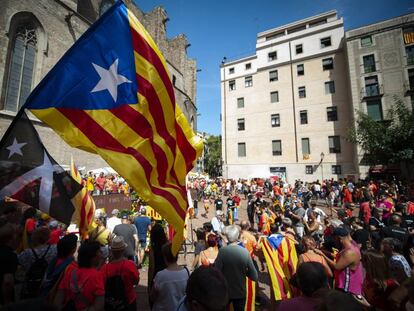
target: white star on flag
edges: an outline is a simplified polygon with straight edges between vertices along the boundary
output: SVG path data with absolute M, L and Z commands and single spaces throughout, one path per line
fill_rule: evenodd
M 115 103 L 117 100 L 117 87 L 124 83 L 130 83 L 132 82 L 123 76 L 118 74 L 118 59 L 116 59 L 112 65 L 107 69 L 103 68 L 100 66 L 93 63 L 92 64 L 100 77 L 99 81 L 91 92 L 96 92 L 104 90 L 108 90 Z
M 8 158 L 10 159 L 12 155 L 17 154 L 23 156 L 23 154 L 21 148 L 27 144 L 28 143 L 22 142 L 24 143 L 18 143 L 17 139 L 15 137 L 13 143 L 13 144 L 5 148 L 8 149 L 10 152 Z

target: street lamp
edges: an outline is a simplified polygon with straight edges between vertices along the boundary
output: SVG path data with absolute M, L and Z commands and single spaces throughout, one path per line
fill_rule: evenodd
M 320 163 L 321 169 L 322 181 L 322 183 L 324 178 L 323 175 L 323 162 L 322 164 L 325 154 L 322 152 L 321 152 L 320 156 L 321 158 Z

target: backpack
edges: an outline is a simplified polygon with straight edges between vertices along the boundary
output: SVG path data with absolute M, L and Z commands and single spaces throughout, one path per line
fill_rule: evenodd
M 61 310 L 62 311 L 77 311 L 75 302 L 80 299 L 88 308 L 90 304 L 86 298 L 81 293 L 83 288 L 88 281 L 89 280 L 88 278 L 80 288 L 78 284 L 77 285 L 76 273 L 76 269 L 73 269 L 71 275 L 70 289 L 72 290 L 75 295 L 75 297 L 74 298 L 69 300 Z
M 110 277 L 106 278 L 105 287 L 105 311 L 116 311 L 127 310 L 128 304 L 127 298 L 125 293 L 125 289 L 124 282 L 121 275 L 123 264 L 122 264 L 117 274 Z
M 26 274 L 25 279 L 25 298 L 33 298 L 39 296 L 41 284 L 45 274 L 48 267 L 48 263 L 45 258 L 51 246 L 49 245 L 43 255 L 39 257 L 32 247 L 31 250 L 35 259 L 34 263 L 30 267 Z

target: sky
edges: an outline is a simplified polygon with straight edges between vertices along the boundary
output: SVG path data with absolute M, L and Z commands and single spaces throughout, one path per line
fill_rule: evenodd
M 344 18 L 345 31 L 390 18 L 414 12 L 414 0 L 291 0 L 287 1 L 277 0 L 258 0 L 254 1 L 240 0 L 154 0 L 135 0 L 138 6 L 145 13 L 160 5 L 166 9 L 169 20 L 167 24 L 167 36 L 171 38 L 183 32 L 191 45 L 188 49 L 188 56 L 197 60 L 197 68 L 202 70 L 197 75 L 197 92 L 196 103 L 198 111 L 197 130 L 218 136 L 221 132 L 220 117 L 220 77 L 219 66 L 223 58 L 232 59 L 254 54 L 257 33 L 331 10 L 336 9 L 339 16 Z

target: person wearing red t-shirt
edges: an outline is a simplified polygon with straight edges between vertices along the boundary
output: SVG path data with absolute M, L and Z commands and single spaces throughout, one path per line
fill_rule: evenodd
M 95 182 L 96 186 L 97 194 L 100 195 L 104 194 L 105 186 L 107 181 L 105 177 L 103 172 L 101 172 L 99 176 L 99 177 L 96 178 Z
M 101 252 L 101 245 L 95 241 L 93 242 L 86 242 L 81 245 L 78 252 L 78 267 L 71 266 L 67 269 L 59 287 L 55 302 L 58 308 L 62 308 L 70 303 L 74 303 L 76 310 L 87 310 L 104 311 L 104 300 L 105 292 L 104 279 L 102 273 L 96 269 L 103 263 L 103 256 Z
M 348 203 L 352 203 L 353 202 L 352 199 L 352 193 L 348 187 L 344 187 L 343 193 L 344 197 L 343 202 L 344 204 Z
M 112 260 L 108 263 L 103 266 L 101 270 L 105 283 L 106 283 L 108 279 L 114 276 L 119 275 L 121 276 L 124 284 L 124 288 L 127 302 L 128 306 L 126 310 L 136 310 L 136 292 L 133 285 L 137 285 L 139 281 L 139 273 L 134 262 L 125 258 L 124 253 L 127 246 L 122 236 L 116 236 L 111 243 L 111 255 Z
M 49 227 L 51 231 L 50 234 L 49 242 L 48 243 L 49 245 L 53 245 L 58 243 L 60 239 L 63 234 L 63 232 L 61 228 L 59 228 L 59 225 L 57 221 L 55 220 L 54 220 L 49 223 Z

